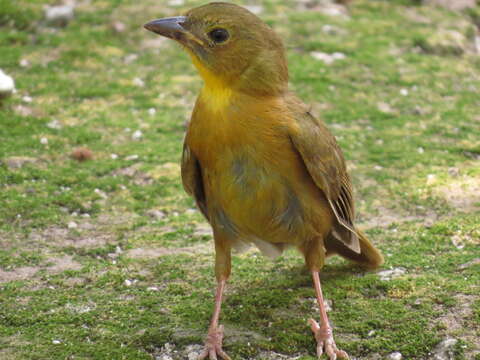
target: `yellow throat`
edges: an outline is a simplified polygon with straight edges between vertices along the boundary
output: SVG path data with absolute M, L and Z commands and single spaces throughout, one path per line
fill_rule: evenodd
M 213 112 L 220 112 L 224 109 L 229 106 L 233 91 L 229 85 L 222 79 L 202 64 L 202 63 L 195 55 L 191 54 L 192 60 L 193 63 L 199 72 L 205 84 L 200 94 L 200 98 L 205 105 Z

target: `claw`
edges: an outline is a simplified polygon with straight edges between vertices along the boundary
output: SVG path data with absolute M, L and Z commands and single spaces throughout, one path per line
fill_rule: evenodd
M 203 360 L 207 358 L 207 356 L 209 360 L 217 360 L 217 355 L 224 360 L 231 360 L 231 358 L 224 352 L 222 348 L 223 334 L 224 329 L 222 324 L 215 329 L 209 331 L 205 344 L 205 348 L 203 352 L 199 355 L 198 360 Z
M 317 342 L 317 354 L 318 360 L 325 352 L 329 359 L 330 360 L 335 360 L 338 358 L 349 359 L 348 354 L 344 351 L 338 349 L 333 338 L 332 332 L 330 326 L 320 326 L 314 319 L 309 319 L 309 323 L 313 333 Z

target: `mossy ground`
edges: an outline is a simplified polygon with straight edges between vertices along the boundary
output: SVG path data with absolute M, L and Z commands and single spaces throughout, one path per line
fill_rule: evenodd
M 0 359 L 150 359 L 159 355 L 167 342 L 179 350 L 203 341 L 212 308 L 214 282 L 212 242 L 204 221 L 180 186 L 179 165 L 184 129 L 201 83 L 186 55 L 176 45 L 143 30 L 141 25 L 152 18 L 175 15 L 202 2 L 192 0 L 178 7 L 163 1 L 79 1 L 74 20 L 64 29 L 49 28 L 41 19 L 46 0 L 0 0 L 0 68 L 15 78 L 18 92 L 0 107 L 0 274 Z M 425 359 L 439 342 L 448 336 L 459 340 L 454 349 L 456 359 L 480 359 L 480 227 L 480 57 L 470 49 L 480 11 L 460 14 L 416 5 L 416 1 L 353 1 L 348 17 L 324 15 L 315 8 L 306 10 L 293 1 L 263 1 L 261 16 L 283 36 L 288 50 L 292 88 L 328 123 L 343 148 L 354 180 L 359 218 L 371 239 L 386 255 L 385 269 L 403 267 L 405 274 L 385 282 L 375 272 L 365 273 L 337 258 L 330 259 L 322 274 L 324 294 L 332 303 L 331 318 L 338 344 L 357 359 L 377 359 L 399 350 L 406 359 Z M 273 263 L 253 251 L 235 257 L 221 320 L 227 330 L 225 349 L 234 359 L 259 358 L 267 351 L 313 359 L 314 341 L 305 320 L 316 315 L 310 276 L 303 266 L 303 261 L 293 250 Z M 443 29 L 463 34 L 466 46 L 436 46 L 432 41 Z M 312 51 L 345 53 L 346 58 L 327 65 L 311 56 Z M 74 148 L 82 146 L 91 149 L 94 159 L 80 163 L 69 157 Z M 125 32 L 114 31 L 114 22 L 125 24 Z M 7 164 L 22 156 L 20 168 Z M 131 136 L 139 129 L 143 135 L 137 140 Z

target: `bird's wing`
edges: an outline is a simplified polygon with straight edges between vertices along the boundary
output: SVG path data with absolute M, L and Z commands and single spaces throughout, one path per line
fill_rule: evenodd
M 360 254 L 360 248 L 358 236 L 353 225 L 354 217 L 354 208 L 350 178 L 349 178 L 342 152 L 333 136 L 322 121 L 315 118 L 307 111 L 295 116 L 296 126 L 294 130 L 290 131 L 290 138 L 294 147 L 300 155 L 311 177 L 319 189 L 323 191 L 340 226 L 335 226 L 332 235 L 354 251 Z
M 209 220 L 204 187 L 203 182 L 201 164 L 185 142 L 184 144 L 181 165 L 181 171 L 183 186 L 187 193 L 194 197 L 198 207 L 207 220 Z

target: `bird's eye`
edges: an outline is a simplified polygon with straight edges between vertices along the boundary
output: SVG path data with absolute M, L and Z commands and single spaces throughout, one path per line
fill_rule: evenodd
M 216 28 L 208 33 L 208 35 L 212 41 L 213 41 L 216 43 L 222 43 L 226 41 L 229 37 L 229 34 L 227 30 L 222 28 Z

